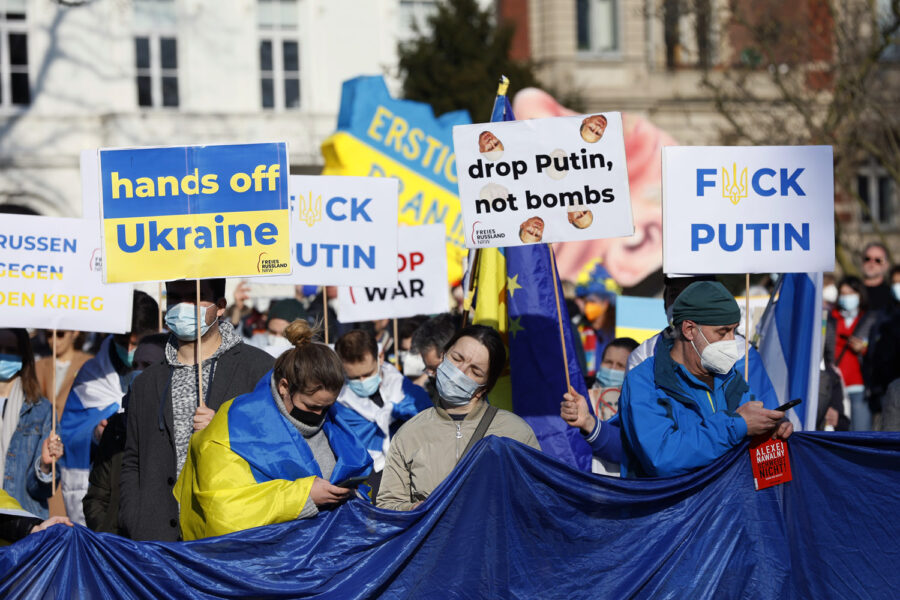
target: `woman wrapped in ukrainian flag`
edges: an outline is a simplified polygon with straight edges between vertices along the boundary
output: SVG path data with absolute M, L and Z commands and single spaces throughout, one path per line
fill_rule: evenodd
M 191 440 L 187 460 L 173 491 L 180 504 L 180 522 L 183 540 L 191 540 L 220 535 L 254 527 L 316 516 L 321 509 L 334 506 L 351 497 L 354 487 L 371 472 L 372 459 L 346 423 L 345 414 L 348 409 L 335 402 L 344 382 L 341 360 L 328 346 L 312 341 L 315 332 L 305 321 L 296 320 L 283 333 L 293 346 L 276 360 L 274 370 L 267 373 L 252 392 L 233 399 L 223 404 L 207 428 L 194 434 Z

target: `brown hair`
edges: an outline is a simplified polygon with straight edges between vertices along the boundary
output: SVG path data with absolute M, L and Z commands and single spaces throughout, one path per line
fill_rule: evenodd
M 17 328 L 6 328 L 6 330 L 11 332 L 16 338 L 19 356 L 22 361 L 22 367 L 18 374 L 21 379 L 23 392 L 25 398 L 28 403 L 34 404 L 38 403 L 41 398 L 41 392 L 35 369 L 35 361 L 30 338 L 26 330 Z
M 285 352 L 276 360 L 274 368 L 274 377 L 277 384 L 283 377 L 288 383 L 289 393 L 313 394 L 321 389 L 325 389 L 336 394 L 340 392 L 344 382 L 343 370 L 341 362 L 337 355 L 326 345 L 312 341 L 319 328 L 312 328 L 305 320 L 297 319 L 286 328 L 283 334 L 295 347 Z
M 360 329 L 356 329 L 348 332 L 339 338 L 335 344 L 335 351 L 342 361 L 349 363 L 356 363 L 364 361 L 368 355 L 377 360 L 378 356 L 378 351 L 377 344 L 373 336 L 365 330 Z

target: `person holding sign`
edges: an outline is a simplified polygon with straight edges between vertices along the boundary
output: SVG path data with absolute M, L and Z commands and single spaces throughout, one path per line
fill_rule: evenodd
M 188 447 L 192 434 L 208 426 L 217 410 L 225 401 L 253 390 L 261 377 L 270 370 L 274 360 L 269 354 L 244 343 L 229 322 L 219 322 L 226 308 L 224 279 L 200 280 L 199 302 L 202 320 L 199 324 L 203 397 L 199 398 L 197 364 L 198 336 L 196 280 L 182 280 L 166 282 L 167 313 L 164 321 L 171 332 L 165 350 L 165 362 L 149 366 L 133 383 L 126 420 L 126 445 L 122 461 L 120 509 L 120 525 L 124 534 L 136 540 L 176 541 L 179 537 L 178 508 L 171 491 L 188 455 Z
M 315 333 L 304 320 L 296 320 L 283 332 L 294 347 L 276 359 L 274 369 L 265 374 L 251 393 L 242 395 L 222 405 L 208 427 L 192 437 L 188 459 L 173 492 L 181 505 L 180 520 L 184 540 L 193 540 L 260 526 L 316 516 L 320 510 L 338 505 L 352 496 L 354 487 L 371 472 L 372 460 L 347 420 L 353 412 L 335 401 L 345 381 L 339 357 L 327 346 L 312 341 Z
M 482 325 L 473 325 L 461 329 L 446 346 L 443 360 L 437 368 L 436 384 L 440 399 L 435 406 L 416 415 L 397 432 L 391 444 L 376 502 L 379 507 L 395 510 L 412 510 L 422 503 L 449 474 L 475 442 L 487 435 L 511 438 L 540 450 L 540 446 L 530 426 L 518 416 L 488 404 L 487 397 L 506 365 L 506 350 L 498 331 Z
M 794 429 L 782 412 L 764 408 L 734 366 L 739 357 L 733 335 L 742 315 L 732 295 L 718 282 L 703 281 L 692 284 L 679 295 L 673 306 L 673 323 L 677 336 L 673 339 L 662 335 L 652 356 L 630 371 L 625 380 L 619 403 L 621 423 L 625 436 L 623 475 L 631 477 L 656 477 L 678 475 L 709 464 L 749 436 L 774 434 L 776 438 L 786 439 Z
M 49 401 L 41 396 L 35 370 L 35 362 L 30 340 L 25 329 L 0 329 L 0 412 L 3 416 L 0 420 L 0 478 L 3 482 L 3 489 L 18 502 L 22 508 L 42 519 L 46 519 L 49 513 L 47 501 L 52 493 L 52 463 L 64 455 L 64 447 L 58 435 L 51 436 L 51 406 Z
M 388 362 L 379 356 L 377 344 L 371 334 L 360 328 L 344 334 L 335 344 L 335 350 L 341 360 L 346 380 L 337 399 L 338 403 L 350 410 L 347 417 L 348 424 L 363 443 L 373 460 L 373 475 L 368 482 L 376 496 L 392 434 L 403 423 L 433 404 L 425 389 L 415 385 Z

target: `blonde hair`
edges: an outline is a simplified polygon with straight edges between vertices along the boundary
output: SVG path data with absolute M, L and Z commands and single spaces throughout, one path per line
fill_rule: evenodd
M 309 395 L 321 389 L 325 389 L 336 394 L 340 392 L 344 382 L 342 364 L 336 353 L 326 345 L 313 341 L 319 331 L 318 327 L 312 327 L 306 320 L 298 319 L 288 325 L 282 334 L 294 347 L 280 355 L 274 365 L 274 375 L 276 383 L 283 379 L 287 381 L 290 395 L 298 392 Z

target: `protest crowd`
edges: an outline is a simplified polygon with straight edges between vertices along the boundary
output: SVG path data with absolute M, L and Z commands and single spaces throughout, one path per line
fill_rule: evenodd
M 297 285 L 295 297 L 254 301 L 252 284 L 241 283 L 231 298 L 225 298 L 225 279 L 208 279 L 200 282 L 201 404 L 195 355 L 198 323 L 193 281 L 167 281 L 161 306 L 146 293 L 134 291 L 131 331 L 107 336 L 90 332 L 0 329 L 0 395 L 3 399 L 2 443 L 4 492 L 33 517 L 2 516 L 0 535 L 10 542 L 55 523 L 75 523 L 138 540 L 185 541 L 315 515 L 357 496 L 394 511 L 418 508 L 478 440 L 489 434 L 513 439 L 539 450 L 540 444 L 526 421 L 490 404 L 491 391 L 508 365 L 503 338 L 490 326 L 468 325 L 461 305 L 449 313 L 400 319 L 396 341 L 388 319 L 343 324 L 337 319 L 335 290 Z M 748 382 L 742 378 L 745 342 L 735 332 L 741 315 L 733 296 L 712 276 L 665 278 L 664 305 L 669 326 L 641 344 L 614 334 L 617 286 L 601 264 L 593 264 L 580 282 L 564 285 L 576 352 L 588 397 L 571 390 L 560 397 L 560 419 L 579 430 L 594 450 L 593 472 L 631 477 L 677 475 L 708 464 L 746 437 L 768 433 L 785 439 L 791 432 L 754 346 L 750 345 Z M 889 265 L 884 246 L 870 243 L 860 257 L 865 278 L 828 279 L 823 291 L 824 342 L 822 350 L 818 430 L 900 430 L 900 267 Z M 55 462 L 60 502 L 51 505 L 51 464 Z M 61 417 L 57 433 L 51 435 L 51 397 Z M 324 343 L 323 312 L 327 310 L 332 346 Z M 710 433 L 698 440 L 693 427 L 703 427 Z M 56 344 L 55 379 L 49 354 Z

